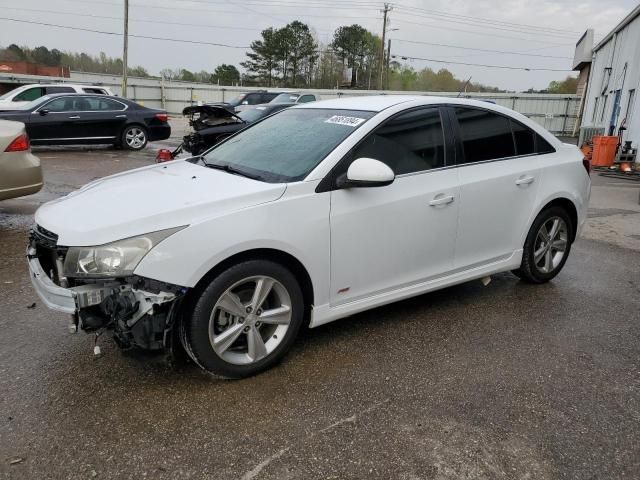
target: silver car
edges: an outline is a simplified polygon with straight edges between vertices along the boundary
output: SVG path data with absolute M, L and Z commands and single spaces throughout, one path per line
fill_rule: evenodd
M 40 159 L 31 153 L 29 141 L 24 124 L 19 122 L 0 120 L 0 200 L 18 197 L 33 194 L 39 191 L 43 185 L 43 180 Z

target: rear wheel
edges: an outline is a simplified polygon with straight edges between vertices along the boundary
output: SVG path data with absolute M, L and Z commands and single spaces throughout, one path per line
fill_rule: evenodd
M 573 228 L 570 218 L 566 211 L 560 207 L 551 207 L 541 212 L 533 223 L 524 245 L 522 262 L 520 268 L 512 272 L 523 280 L 533 283 L 545 283 L 552 279 L 561 271 L 570 253 Z
M 253 375 L 270 367 L 284 356 L 293 343 L 302 324 L 304 316 L 304 304 L 302 292 L 293 274 L 281 265 L 267 260 L 250 260 L 231 267 L 213 279 L 196 300 L 191 317 L 184 322 L 182 338 L 185 348 L 195 362 L 209 372 L 229 378 L 240 378 Z
M 139 150 L 143 149 L 146 145 L 148 140 L 147 135 L 145 128 L 139 125 L 130 125 L 123 130 L 121 138 L 121 145 L 126 148 L 130 150 Z

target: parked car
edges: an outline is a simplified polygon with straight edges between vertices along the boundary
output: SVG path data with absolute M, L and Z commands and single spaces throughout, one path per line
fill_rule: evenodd
M 561 271 L 584 221 L 590 194 L 589 165 L 575 146 L 562 143 L 536 123 L 505 107 L 467 99 L 406 96 L 369 96 L 310 103 L 289 108 L 252 125 L 198 157 L 151 166 L 98 180 L 67 196 L 40 207 L 28 250 L 28 262 L 35 291 L 49 308 L 67 313 L 86 330 L 112 328 L 119 344 L 157 350 L 181 343 L 194 362 L 209 372 L 233 378 L 249 376 L 269 367 L 286 355 L 303 323 L 314 327 L 385 304 L 455 284 L 511 270 L 525 282 L 546 283 Z
M 189 123 L 194 131 L 183 137 L 183 143 L 173 153 L 174 157 L 183 150 L 196 155 L 200 154 L 221 141 L 250 124 L 276 112 L 289 107 L 294 104 L 280 103 L 259 105 L 249 110 L 244 110 L 236 114 L 231 112 L 224 107 L 211 105 L 193 106 L 186 107 L 183 111 L 183 115 L 189 117 Z
M 37 84 L 25 85 L 12 90 L 0 96 L 0 111 L 17 110 L 23 109 L 27 104 L 45 95 L 61 93 L 74 93 L 95 94 L 108 95 L 112 96 L 113 92 L 108 88 L 100 85 L 82 85 L 57 83 L 59 84 Z
M 166 111 L 147 108 L 132 101 L 117 97 L 101 95 L 65 94 L 55 94 L 42 97 L 30 103 L 23 110 L 0 112 L 0 119 L 13 120 L 23 122 L 33 145 L 103 144 L 111 144 L 133 150 L 139 150 L 145 147 L 148 141 L 162 140 L 168 138 L 171 132 Z
M 282 93 L 275 97 L 270 103 L 305 103 L 312 102 L 320 100 L 320 96 L 310 93 L 294 93 Z
M 31 153 L 29 141 L 24 124 L 12 121 L 0 120 L 0 200 L 9 199 L 36 193 L 43 187 L 43 180 L 40 161 L 36 156 Z
M 280 94 L 278 92 L 271 92 L 264 90 L 259 90 L 257 91 L 251 91 L 239 94 L 228 102 L 224 102 L 216 105 L 225 105 L 232 111 L 238 112 L 260 104 L 268 103 Z

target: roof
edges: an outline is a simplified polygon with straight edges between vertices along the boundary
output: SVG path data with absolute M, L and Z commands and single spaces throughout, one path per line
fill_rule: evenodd
M 414 100 L 429 98 L 438 98 L 414 95 L 364 95 L 362 96 L 351 96 L 327 100 L 323 100 L 301 104 L 297 108 L 316 108 L 339 109 L 353 110 L 374 111 L 378 112 L 395 105 Z
M 487 101 L 464 98 L 440 96 L 416 95 L 366 95 L 362 96 L 353 96 L 327 100 L 299 104 L 294 108 L 320 108 L 333 109 L 356 110 L 379 112 L 399 104 L 411 102 L 416 105 L 449 104 L 455 104 L 476 106 L 492 110 L 509 112 L 511 114 L 516 113 L 511 110 Z
M 614 35 L 623 29 L 640 15 L 640 3 L 613 29 L 595 46 L 593 50 L 594 52 L 602 48 L 605 44 L 609 42 Z

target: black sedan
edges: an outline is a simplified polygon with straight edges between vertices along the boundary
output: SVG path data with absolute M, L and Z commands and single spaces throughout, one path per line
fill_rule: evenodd
M 187 107 L 183 110 L 183 115 L 187 116 L 194 132 L 184 137 L 182 145 L 173 152 L 174 156 L 183 150 L 198 155 L 250 124 L 276 112 L 294 105 L 290 103 L 256 105 L 254 108 L 237 113 L 232 113 L 223 106 L 217 105 L 195 105 Z
M 170 136 L 171 130 L 166 111 L 147 108 L 123 98 L 103 95 L 68 94 L 44 95 L 27 105 L 21 110 L 0 112 L 0 119 L 19 121 L 25 124 L 27 133 L 33 145 L 105 144 L 109 144 L 133 150 L 139 150 L 145 147 L 147 142 L 166 139 Z

